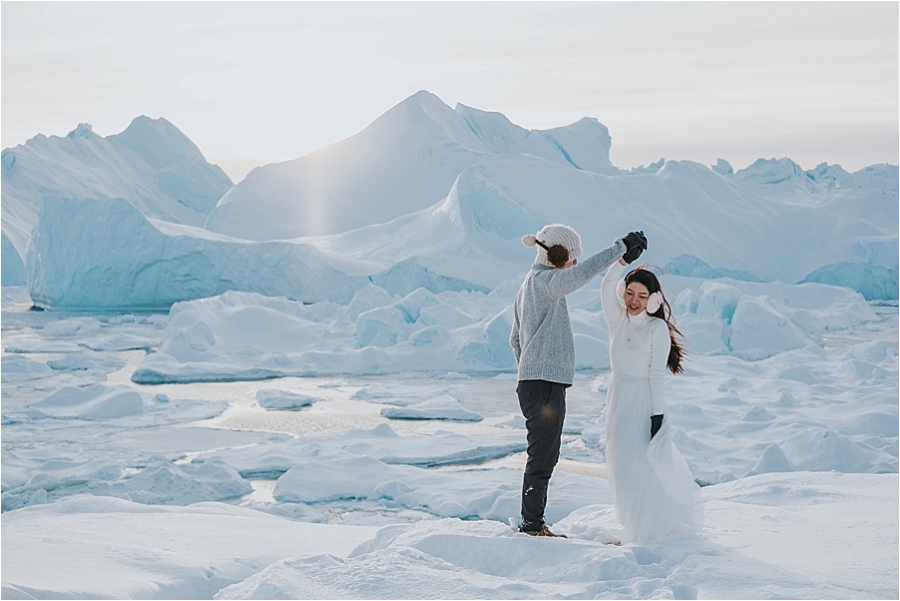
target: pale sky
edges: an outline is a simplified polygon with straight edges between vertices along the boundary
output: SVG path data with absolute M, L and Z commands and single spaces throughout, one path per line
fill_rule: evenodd
M 169 119 L 237 182 L 254 165 L 293 159 L 357 133 L 398 102 L 424 88 L 452 107 L 458 102 L 482 110 L 501 112 L 522 128 L 543 129 L 569 124 L 585 116 L 598 118 L 612 133 L 612 163 L 626 169 L 662 158 L 713 163 L 721 156 L 739 170 L 759 158 L 790 157 L 807 170 L 824 161 L 853 171 L 874 163 L 898 163 L 898 24 L 898 2 L 446 2 L 391 3 L 369 2 L 140 2 L 3 2 L 2 6 L 2 147 L 11 147 L 39 134 L 63 136 L 84 121 L 102 136 L 121 132 L 138 115 Z

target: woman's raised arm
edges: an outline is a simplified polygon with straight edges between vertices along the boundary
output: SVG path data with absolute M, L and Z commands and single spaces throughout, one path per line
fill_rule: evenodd
M 615 261 L 609 268 L 602 281 L 601 288 L 601 303 L 603 308 L 603 312 L 610 328 L 625 317 L 625 308 L 619 302 L 616 293 L 616 288 L 621 278 L 625 268 L 620 261 Z

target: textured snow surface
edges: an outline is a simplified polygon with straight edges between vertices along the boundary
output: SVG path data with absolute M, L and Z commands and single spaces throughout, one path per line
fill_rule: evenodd
M 796 474 L 765 474 L 703 489 L 708 521 L 703 533 L 617 547 L 606 543 L 616 536 L 617 526 L 610 504 L 584 505 L 555 526 L 570 539 L 540 539 L 513 532 L 507 525 L 490 521 L 430 520 L 381 528 L 296 522 L 220 503 L 204 503 L 186 507 L 153 507 L 116 499 L 84 496 L 4 514 L 4 546 L 17 552 L 4 554 L 3 597 L 64 598 L 68 597 L 285 599 L 292 598 L 527 598 L 618 596 L 632 598 L 895 598 L 897 594 L 897 475 Z
M 791 475 L 771 474 L 704 489 L 704 499 L 711 522 L 700 535 L 682 535 L 620 547 L 604 544 L 614 540 L 618 526 L 610 505 L 587 505 L 557 524 L 556 529 L 573 537 L 569 539 L 538 539 L 514 532 L 500 523 L 442 520 L 386 528 L 344 558 L 318 554 L 281 560 L 255 575 L 220 592 L 217 598 L 234 599 L 341 597 L 395 598 L 551 598 L 557 595 L 573 598 L 617 597 L 634 598 L 832 598 L 891 597 L 897 594 L 897 476 L 802 474 Z
M 4 514 L 3 531 L 3 559 L 2 598 L 94 598 L 147 599 L 212 598 L 221 588 L 239 582 L 284 557 L 307 553 L 330 553 L 340 557 L 374 535 L 376 528 L 361 526 L 335 526 L 294 522 L 257 511 L 216 503 L 203 503 L 187 507 L 151 506 L 108 497 L 78 496 L 57 503 Z

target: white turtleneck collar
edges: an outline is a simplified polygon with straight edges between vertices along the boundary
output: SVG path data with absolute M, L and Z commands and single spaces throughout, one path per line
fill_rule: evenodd
M 633 325 L 638 326 L 643 324 L 650 320 L 651 316 L 647 313 L 646 309 L 637 315 L 633 315 L 625 311 L 628 318 Z

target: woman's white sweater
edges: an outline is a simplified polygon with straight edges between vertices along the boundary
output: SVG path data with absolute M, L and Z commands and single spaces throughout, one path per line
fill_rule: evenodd
M 664 388 L 666 366 L 671 344 L 671 340 L 668 327 L 664 320 L 649 315 L 645 311 L 636 316 L 629 315 L 624 306 L 620 303 L 616 293 L 616 287 L 625 270 L 625 266 L 617 261 L 609 269 L 601 283 L 601 301 L 609 328 L 610 344 L 610 364 L 613 372 L 635 377 L 644 377 L 649 378 L 652 416 L 665 413 L 666 407 Z

